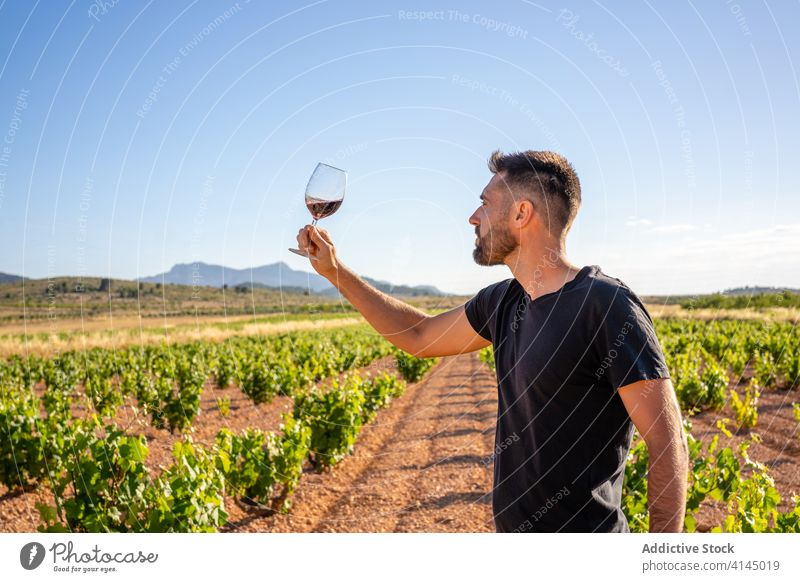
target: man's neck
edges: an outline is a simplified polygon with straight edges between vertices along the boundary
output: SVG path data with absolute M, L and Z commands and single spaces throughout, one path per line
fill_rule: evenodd
M 510 269 L 514 277 L 520 284 L 532 300 L 538 297 L 558 290 L 577 276 L 580 268 L 569 261 L 566 256 L 564 245 L 550 241 L 532 242 L 528 241 L 506 257 L 505 263 Z

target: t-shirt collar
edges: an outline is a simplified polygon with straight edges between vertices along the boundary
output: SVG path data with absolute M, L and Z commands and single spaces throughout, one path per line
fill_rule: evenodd
M 532 301 L 535 302 L 543 298 L 558 294 L 569 290 L 578 284 L 591 273 L 595 273 L 599 270 L 599 266 L 595 265 L 586 265 L 581 268 L 574 278 L 566 283 L 560 288 L 554 291 L 545 294 L 538 297 Z M 521 288 L 525 297 L 529 302 L 531 299 L 528 293 L 514 277 L 514 282 Z

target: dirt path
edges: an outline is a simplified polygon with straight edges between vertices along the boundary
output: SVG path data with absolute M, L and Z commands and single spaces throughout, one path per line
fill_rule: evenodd
M 305 474 L 295 495 L 291 514 L 262 517 L 230 504 L 230 521 L 224 531 L 327 532 L 494 532 L 490 501 L 492 466 L 489 456 L 493 446 L 496 409 L 496 385 L 492 373 L 472 354 L 443 359 L 422 382 L 410 386 L 405 394 L 386 409 L 360 434 L 354 453 L 328 474 Z

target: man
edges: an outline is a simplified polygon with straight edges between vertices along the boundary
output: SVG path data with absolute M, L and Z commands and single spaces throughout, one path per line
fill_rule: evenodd
M 581 203 L 580 181 L 567 159 L 554 152 L 528 151 L 506 155 L 495 151 L 488 162 L 493 175 L 480 196 L 481 204 L 468 221 L 477 229 L 473 256 L 478 265 L 507 265 L 514 277 L 488 286 L 463 305 L 434 317 L 374 289 L 339 261 L 328 232 L 307 225 L 297 236 L 300 248 L 309 250 L 315 270 L 334 284 L 377 331 L 402 350 L 421 357 L 462 354 L 493 344 L 499 395 L 494 461 L 493 514 L 497 532 L 628 532 L 628 525 L 620 506 L 626 459 L 635 426 L 643 437 L 649 452 L 648 493 L 651 532 L 682 532 L 688 473 L 688 450 L 675 394 L 650 316 L 638 297 L 621 280 L 605 275 L 596 264 L 579 268 L 568 261 L 564 242 Z

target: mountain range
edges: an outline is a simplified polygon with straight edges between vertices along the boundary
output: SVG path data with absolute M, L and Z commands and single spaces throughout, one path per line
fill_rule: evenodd
M 16 275 L 8 274 L 4 273 L 0 273 L 0 283 L 14 283 L 19 281 L 23 279 L 23 277 Z
M 176 264 L 167 272 L 138 279 L 143 282 L 221 287 L 225 284 L 230 287 L 243 286 L 253 286 L 279 288 L 299 288 L 313 293 L 331 296 L 338 296 L 339 292 L 328 280 L 315 273 L 292 269 L 283 261 L 251 268 L 240 269 L 199 262 Z M 426 295 L 450 295 L 433 286 L 427 285 L 414 286 L 398 285 L 362 276 L 364 280 L 384 292 L 399 295 L 411 296 Z

